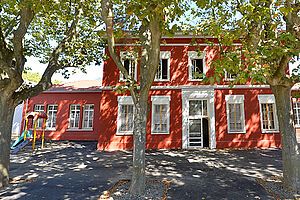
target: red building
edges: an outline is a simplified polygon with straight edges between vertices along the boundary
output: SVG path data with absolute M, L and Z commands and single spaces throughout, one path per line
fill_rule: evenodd
M 197 74 L 204 73 L 206 77 L 212 76 L 214 72 L 210 65 L 218 55 L 216 50 L 211 48 L 205 43 L 200 44 L 201 53 L 196 52 L 197 47 L 190 45 L 191 39 L 186 36 L 177 36 L 173 38 L 164 38 L 164 42 L 161 46 L 160 63 L 153 85 L 150 92 L 149 101 L 151 107 L 148 117 L 148 127 L 146 148 L 153 149 L 188 148 L 196 148 L 207 147 L 214 148 L 237 147 L 276 147 L 281 145 L 274 95 L 268 85 L 237 84 L 230 88 L 228 82 L 234 79 L 233 75 L 227 73 L 221 82 L 211 85 L 203 83 Z M 134 107 L 130 94 L 119 94 L 113 91 L 113 87 L 121 84 L 122 75 L 112 59 L 107 59 L 104 64 L 102 85 L 99 81 L 82 81 L 54 87 L 36 97 L 30 99 L 27 107 L 28 111 L 44 111 L 48 113 L 49 117 L 46 134 L 49 138 L 59 140 L 98 140 L 98 149 L 133 149 L 133 120 Z M 128 50 L 128 46 L 119 44 L 119 54 L 125 67 L 132 76 L 139 82 L 139 62 L 134 54 Z M 300 129 L 300 103 L 294 102 L 295 122 Z

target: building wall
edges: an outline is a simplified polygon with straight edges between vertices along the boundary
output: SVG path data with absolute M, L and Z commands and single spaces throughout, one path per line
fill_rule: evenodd
M 34 110 L 34 105 L 39 104 L 45 105 L 45 112 L 47 112 L 47 105 L 51 105 L 55 104 L 58 105 L 55 131 L 45 131 L 45 137 L 54 140 L 97 140 L 98 136 L 101 126 L 99 122 L 100 116 L 100 104 L 101 94 L 100 92 L 82 93 L 73 93 L 71 92 L 67 93 L 58 93 L 43 93 L 35 97 L 30 98 L 27 111 L 30 112 Z M 93 130 L 85 131 L 82 129 L 83 109 L 83 104 L 94 104 L 94 113 Z M 69 124 L 70 104 L 80 104 L 80 116 L 79 129 L 75 131 L 68 130 Z M 23 111 L 23 117 L 25 113 L 25 107 Z M 24 120 L 22 123 L 22 127 L 24 127 Z M 38 131 L 39 135 L 42 131 Z
M 181 97 L 181 90 L 151 90 L 149 99 L 150 107 L 148 114 L 147 132 L 146 141 L 146 149 L 176 149 L 182 147 L 182 134 L 181 123 L 182 125 L 181 106 L 182 102 Z M 120 95 L 113 91 L 108 90 L 104 90 L 103 95 L 101 101 L 100 117 L 101 129 L 99 136 L 98 143 L 98 149 L 133 149 L 133 135 L 116 135 L 117 129 L 117 123 L 118 105 L 117 96 Z M 151 134 L 151 115 L 152 109 L 151 96 L 171 96 L 170 107 L 170 127 L 169 134 Z
M 277 147 L 281 145 L 280 134 L 279 132 L 275 133 L 262 133 L 261 126 L 260 110 L 259 106 L 258 95 L 261 94 L 273 94 L 272 89 L 225 89 L 221 90 L 215 90 L 215 105 L 216 127 L 216 138 L 217 148 L 236 147 Z M 244 101 L 245 123 L 246 133 L 228 133 L 228 128 L 227 121 L 228 117 L 226 111 L 226 104 L 225 95 L 244 95 Z

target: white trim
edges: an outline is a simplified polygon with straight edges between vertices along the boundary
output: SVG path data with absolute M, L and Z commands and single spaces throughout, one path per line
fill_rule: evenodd
M 160 51 L 160 62 L 162 58 L 163 59 L 168 59 L 168 64 L 167 75 L 167 79 L 156 79 L 156 75 L 154 80 L 155 82 L 164 81 L 170 81 L 170 63 L 171 51 Z
M 230 73 L 226 70 L 225 71 L 225 81 L 228 81 L 226 82 L 231 81 L 233 81 L 237 78 L 231 78 L 227 77 L 230 75 L 228 74 L 232 74 Z
M 71 129 L 79 129 L 80 125 L 80 119 L 81 109 L 81 105 L 79 104 L 70 104 L 69 109 L 70 107 L 69 114 L 69 124 L 68 128 Z M 71 110 L 72 112 L 71 107 L 74 106 L 75 106 L 75 110 L 74 123 L 75 126 L 76 122 L 76 114 L 78 110 L 77 108 L 76 110 L 77 106 L 79 106 L 79 116 L 78 123 L 78 127 L 70 127 L 71 123 Z
M 279 128 L 277 114 L 276 106 L 275 97 L 274 95 L 258 95 L 259 107 L 260 111 L 260 115 L 261 127 L 262 133 L 277 133 L 279 132 Z M 263 119 L 262 115 L 262 111 L 261 104 L 265 104 L 263 103 L 269 103 L 273 104 L 274 111 L 274 117 L 275 129 L 270 130 L 266 129 L 263 129 L 263 124 L 262 119 Z
M 82 121 L 82 128 L 85 129 L 93 129 L 94 120 L 95 106 L 94 104 L 84 104 L 83 106 Z M 89 111 L 88 112 L 88 117 L 87 115 L 88 120 L 87 123 L 88 121 L 87 125 L 88 125 L 90 120 L 89 113 L 91 111 L 93 111 L 92 120 L 92 127 L 84 127 L 85 111 Z M 86 110 L 85 107 L 88 106 L 88 109 Z M 93 109 L 90 108 L 90 106 L 93 106 Z
M 294 124 L 296 128 L 300 128 L 300 121 L 299 117 L 300 111 L 300 102 L 297 102 L 296 98 L 293 98 L 292 102 L 293 106 L 294 123 Z M 297 122 L 299 123 L 296 123 L 296 115 L 297 117 Z M 296 109 L 296 114 L 295 112 Z
M 227 127 L 228 133 L 246 133 L 245 122 L 244 102 L 244 95 L 225 95 L 226 104 L 227 118 Z M 230 130 L 230 126 L 229 109 L 229 104 L 241 104 L 241 110 L 242 130 L 240 131 L 234 130 Z
M 192 60 L 195 59 L 202 59 L 203 63 L 203 73 L 205 77 L 206 74 L 206 65 L 205 67 L 206 60 L 205 62 L 206 53 L 204 50 L 201 55 L 200 54 L 199 56 L 197 51 L 188 51 L 188 59 L 189 75 L 189 81 L 202 81 L 203 79 L 204 78 L 198 79 L 194 79 L 192 76 Z
M 208 89 L 196 89 L 198 90 L 192 89 L 183 89 L 182 92 L 182 148 L 184 149 L 188 148 L 188 140 L 187 142 L 188 136 L 188 129 L 189 109 L 188 104 L 189 100 L 196 99 L 202 99 L 207 100 L 207 111 L 209 122 L 209 132 L 210 148 L 216 148 L 215 126 L 215 118 L 214 103 L 215 95 L 214 90 L 215 89 L 212 88 Z
M 232 88 L 228 85 L 179 85 L 173 86 L 151 86 L 151 89 L 250 89 L 265 88 L 270 88 L 270 86 L 268 85 L 233 85 L 233 87 Z M 101 86 L 100 89 L 103 90 L 113 90 L 113 87 L 111 86 Z M 137 88 L 139 89 L 139 85 Z
M 120 59 L 124 67 L 124 63 L 125 59 L 132 60 L 130 61 L 134 62 L 134 79 L 137 80 L 137 57 L 139 56 L 135 55 L 137 53 L 133 51 L 121 51 L 120 54 Z M 119 81 L 124 81 L 123 75 L 121 71 L 119 69 L 120 74 L 119 77 Z
M 56 128 L 46 128 L 45 131 L 56 131 Z M 41 128 L 40 130 L 42 130 Z
M 56 130 L 56 124 L 58 109 L 58 104 L 48 104 L 47 107 L 47 111 L 46 111 L 48 118 L 46 121 L 46 131 L 47 129 L 50 130 Z M 56 111 L 56 114 L 55 123 L 54 127 L 50 127 L 48 126 L 50 122 L 52 126 L 53 124 L 52 119 L 50 119 L 49 110 L 49 106 L 57 106 L 57 109 L 55 110 L 51 110 L 51 112 Z
M 118 103 L 117 120 L 117 130 L 116 134 L 117 136 L 128 135 L 133 135 L 133 130 L 131 131 L 120 131 L 121 123 L 120 124 L 121 120 L 121 106 L 123 105 L 134 105 L 133 101 L 131 96 L 119 96 L 117 97 Z M 135 107 L 133 106 L 133 114 L 135 111 Z
M 152 107 L 151 126 L 151 134 L 170 134 L 170 103 L 171 97 L 169 96 L 151 96 Z M 155 105 L 167 105 L 167 132 L 162 132 L 156 133 L 158 132 L 153 132 L 154 128 L 154 120 Z

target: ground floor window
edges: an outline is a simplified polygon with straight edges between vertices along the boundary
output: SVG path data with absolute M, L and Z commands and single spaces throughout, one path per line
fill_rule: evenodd
M 294 117 L 294 122 L 296 126 L 300 127 L 300 102 L 295 102 L 293 103 Z
M 69 128 L 79 128 L 80 114 L 80 105 L 71 105 L 70 108 L 70 113 Z
M 43 105 L 35 105 L 34 108 L 34 112 L 44 112 L 45 106 Z M 42 128 L 43 124 L 43 119 L 38 119 L 37 122 L 37 128 Z
M 83 113 L 83 122 L 82 127 L 85 128 L 93 128 L 93 121 L 94 109 L 94 105 L 92 104 L 86 104 L 85 106 L 84 104 Z
M 169 104 L 170 100 L 170 96 L 153 96 L 151 97 L 152 105 L 152 120 L 151 133 L 154 134 L 169 134 L 169 124 L 170 106 Z
M 260 107 L 261 125 L 262 131 L 263 133 L 272 132 L 278 132 L 279 128 L 278 123 L 276 112 L 275 98 L 274 95 L 258 95 L 258 98 Z
M 244 100 L 244 95 L 226 95 L 225 97 L 226 103 L 227 117 L 228 133 L 244 133 L 246 132 L 245 127 Z
M 117 134 L 122 135 L 133 134 L 134 120 L 134 107 L 133 102 L 131 96 L 119 96 L 118 99 L 118 108 L 117 127 Z
M 56 105 L 48 105 L 47 113 L 48 117 L 47 121 L 46 122 L 46 128 L 51 129 L 55 129 L 56 121 L 57 114 L 57 110 L 58 106 Z

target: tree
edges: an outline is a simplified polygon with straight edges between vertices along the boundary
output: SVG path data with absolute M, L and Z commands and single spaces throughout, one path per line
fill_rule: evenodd
M 102 46 L 97 29 L 100 25 L 99 20 L 98 5 L 97 1 L 89 0 L 82 0 L 78 1 L 74 0 L 49 1 L 29 0 L 5 0 L 0 2 L 0 14 L 1 18 L 0 25 L 0 123 L 0 187 L 8 184 L 9 180 L 9 171 L 10 149 L 11 127 L 14 109 L 22 100 L 35 96 L 52 86 L 51 80 L 52 74 L 59 70 L 65 76 L 69 75 L 68 68 L 73 67 L 83 70 L 85 66 L 93 62 L 97 64 L 101 61 Z M 21 74 L 27 70 L 24 66 L 26 62 L 26 56 L 34 56 L 40 58 L 40 61 L 48 66 L 36 86 L 22 87 L 24 80 Z
M 130 189 L 130 193 L 144 193 L 145 189 L 145 147 L 147 127 L 148 103 L 149 92 L 155 76 L 159 64 L 161 35 L 167 33 L 172 34 L 172 30 L 176 30 L 176 25 L 169 27 L 170 23 L 177 19 L 183 12 L 184 5 L 179 1 L 146 1 L 140 0 L 136 1 L 102 0 L 102 16 L 106 26 L 106 31 L 108 44 L 108 48 L 110 55 L 125 78 L 125 86 L 122 90 L 126 89 L 130 91 L 135 106 L 133 138 L 134 139 L 133 156 L 133 172 Z M 135 42 L 140 45 L 134 52 L 139 55 L 140 63 L 140 87 L 137 88 L 138 85 L 133 76 L 127 71 L 119 57 L 115 45 L 119 40 Z
M 299 45 L 300 35 L 300 16 L 299 18 L 300 5 L 300 1 L 284 0 L 244 0 L 222 1 L 201 1 L 195 2 L 200 10 L 193 12 L 202 20 L 193 31 L 207 35 L 213 36 L 218 39 L 220 46 L 220 58 L 214 65 L 216 74 L 212 77 L 206 80 L 212 82 L 219 81 L 224 73 L 224 68 L 228 72 L 238 74 L 235 81 L 230 84 L 240 83 L 244 83 L 251 79 L 253 83 L 259 83 L 268 84 L 274 92 L 282 144 L 283 175 L 285 187 L 300 193 L 300 150 L 297 144 L 295 130 L 293 122 L 293 114 L 291 100 L 291 87 L 300 80 L 299 72 L 300 66 L 298 66 L 290 76 L 287 72 L 289 62 L 293 59 L 299 58 L 300 49 Z M 237 46 L 233 43 L 241 43 Z

